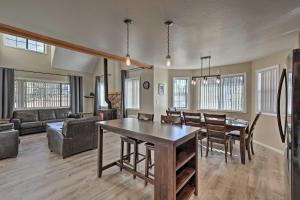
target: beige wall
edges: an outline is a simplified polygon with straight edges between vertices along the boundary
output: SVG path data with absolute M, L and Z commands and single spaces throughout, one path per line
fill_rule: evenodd
M 165 112 L 168 107 L 168 73 L 169 75 L 168 69 L 162 68 L 154 67 L 153 72 L 154 70 L 154 82 L 153 86 L 154 88 L 154 119 L 156 121 L 160 121 L 160 117 L 162 114 L 165 115 Z M 161 84 L 159 83 L 165 84 L 165 94 L 163 95 L 159 95 L 158 92 L 158 84 Z
M 275 115 L 269 116 L 271 115 L 262 115 L 256 126 L 255 130 L 254 139 L 258 142 L 281 151 L 282 151 L 284 146 L 281 141 L 280 138 L 277 123 L 277 119 Z M 291 49 L 286 50 L 252 61 L 252 93 L 255 94 L 256 92 L 255 87 L 256 89 L 256 71 L 263 68 L 275 65 L 279 65 L 281 74 L 282 68 L 286 66 L 286 59 L 288 55 L 291 51 Z M 252 112 L 252 119 L 256 116 L 256 95 L 252 95 L 251 102 Z
M 47 50 L 47 54 L 37 53 L 15 48 L 7 47 L 3 46 L 3 38 L 0 32 L 0 67 L 13 68 L 17 70 L 23 70 L 39 72 L 48 73 L 53 73 L 63 75 L 76 75 L 83 76 L 84 90 L 84 95 L 88 95 L 92 86 L 92 74 L 83 73 L 72 71 L 64 70 L 60 70 L 52 68 L 51 63 L 51 51 L 49 45 Z M 16 74 L 17 78 L 28 78 L 45 80 L 56 81 L 68 81 L 68 76 L 61 76 L 49 75 L 34 73 L 23 72 L 17 71 Z M 93 110 L 93 103 L 91 103 L 89 99 L 84 99 L 84 112 L 89 112 Z
M 248 63 L 244 63 L 224 66 L 216 67 L 211 68 L 211 74 L 216 74 L 220 73 L 222 75 L 234 74 L 245 73 L 246 77 L 246 87 L 245 108 L 246 108 L 245 112 L 226 112 L 226 116 L 237 118 L 241 118 L 246 120 L 250 120 L 251 118 L 251 76 L 252 78 L 251 69 L 251 62 L 246 62 Z M 168 93 L 169 95 L 169 99 L 168 103 L 169 107 L 173 107 L 173 101 L 172 97 L 173 89 L 173 78 L 176 77 L 188 77 L 191 79 L 192 76 L 199 76 L 201 75 L 201 71 L 202 70 L 199 69 L 195 70 L 169 70 L 169 89 Z M 190 95 L 189 102 L 190 108 L 187 110 L 196 111 L 197 109 L 197 102 L 195 102 L 196 96 L 196 87 L 191 85 L 189 85 L 189 89 Z M 203 71 L 203 75 L 208 74 L 208 69 L 204 69 Z M 203 110 L 202 110 L 199 111 L 202 112 L 207 112 Z M 206 111 L 208 112 L 212 112 L 213 111 Z

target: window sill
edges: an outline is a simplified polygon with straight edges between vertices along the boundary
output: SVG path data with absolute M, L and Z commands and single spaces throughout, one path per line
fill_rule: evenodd
M 217 112 L 232 113 L 247 114 L 247 112 L 245 111 L 237 111 L 223 110 L 206 110 L 202 109 L 204 110 L 198 109 L 197 110 L 197 111 L 202 112 Z
M 262 112 L 261 115 L 263 115 L 273 117 L 277 117 L 277 114 L 271 113 L 266 113 Z M 258 113 L 257 111 L 256 114 Z

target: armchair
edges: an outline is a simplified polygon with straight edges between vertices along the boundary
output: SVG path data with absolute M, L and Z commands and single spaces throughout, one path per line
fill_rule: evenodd
M 19 132 L 18 130 L 14 130 L 14 124 L 12 123 L 8 123 L 10 124 L 0 124 L 0 159 L 8 158 L 12 157 L 16 157 L 18 155 L 19 137 Z

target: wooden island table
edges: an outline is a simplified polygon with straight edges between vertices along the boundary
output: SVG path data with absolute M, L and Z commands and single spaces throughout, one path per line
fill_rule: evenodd
M 153 143 L 155 147 L 154 188 L 154 200 L 161 200 L 189 199 L 193 192 L 196 196 L 198 192 L 198 164 L 197 160 L 198 156 L 198 133 L 200 129 L 196 127 L 181 125 L 183 126 L 177 126 L 166 124 L 162 124 L 159 122 L 151 122 L 143 121 L 132 118 L 126 118 L 114 120 L 97 122 L 98 128 L 98 177 L 101 178 L 103 170 L 116 166 L 121 167 L 126 170 L 145 180 L 149 180 L 140 172 L 134 172 L 131 168 L 121 165 L 119 160 L 103 166 L 103 138 L 104 130 L 143 141 Z

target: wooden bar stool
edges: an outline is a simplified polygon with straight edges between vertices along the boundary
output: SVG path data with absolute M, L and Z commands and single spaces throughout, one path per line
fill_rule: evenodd
M 143 143 L 143 141 L 141 141 L 129 138 L 130 137 L 121 137 L 121 147 L 120 158 L 120 162 L 121 166 L 125 165 L 124 164 L 130 167 L 136 172 L 137 168 L 137 164 L 144 160 L 145 158 L 145 156 L 144 155 L 139 153 L 138 148 L 138 144 Z M 124 155 L 124 145 L 126 142 L 128 146 L 133 145 L 133 152 L 128 151 L 126 155 Z M 131 155 L 133 155 L 133 164 L 130 163 L 131 158 L 130 160 Z M 134 180 L 136 176 L 137 175 L 133 175 Z M 139 156 L 142 156 L 141 160 L 140 158 L 139 160 Z M 120 166 L 120 171 L 122 171 L 122 166 L 121 168 Z
M 154 173 L 153 175 L 150 171 L 150 169 L 156 164 L 152 163 L 151 152 L 154 152 L 154 144 L 150 143 L 146 143 L 145 146 L 146 150 L 145 161 L 145 175 L 148 179 L 149 178 L 149 175 L 153 177 L 154 180 Z M 164 124 L 178 125 L 181 126 L 182 124 L 182 120 L 181 116 L 174 116 L 170 115 L 164 116 L 166 115 L 161 115 L 161 123 Z M 145 181 L 145 185 L 147 185 L 148 181 L 146 179 Z
M 146 143 L 145 146 L 145 152 L 146 150 L 145 155 L 145 175 L 147 178 L 151 178 L 148 176 L 151 176 L 153 180 L 154 178 L 154 174 L 150 172 L 150 169 L 154 166 L 154 162 L 153 164 L 152 161 L 151 151 L 155 152 L 154 151 L 154 145 L 151 143 Z M 147 185 L 148 181 L 145 180 L 145 186 Z
M 145 155 L 139 153 L 138 145 L 142 143 L 144 143 L 144 141 L 133 139 L 135 138 L 126 137 L 122 136 L 121 139 L 121 143 L 120 162 L 121 166 L 125 165 L 124 164 L 130 167 L 136 172 L 137 170 L 137 164 L 144 160 L 145 160 Z M 142 121 L 153 121 L 154 118 L 154 114 L 138 113 L 138 119 Z M 124 155 L 124 146 L 125 142 L 127 145 L 127 153 L 128 154 Z M 133 164 L 130 163 L 131 159 L 131 155 L 133 155 Z M 131 152 L 131 145 L 133 145 L 133 152 Z M 133 175 L 134 180 L 136 176 L 137 175 Z M 120 171 L 122 171 L 122 167 L 120 167 Z M 139 159 L 139 157 L 140 156 L 143 158 Z

